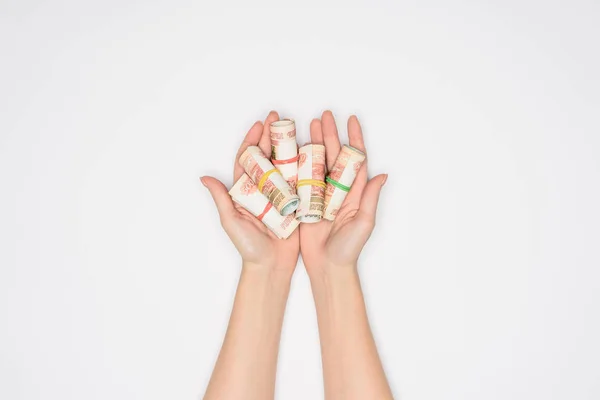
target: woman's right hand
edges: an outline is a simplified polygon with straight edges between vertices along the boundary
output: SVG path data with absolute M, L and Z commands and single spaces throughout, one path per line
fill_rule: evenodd
M 264 270 L 285 272 L 290 278 L 296 266 L 299 255 L 299 235 L 296 230 L 287 240 L 278 239 L 260 220 L 232 200 L 225 185 L 215 178 L 204 175 L 201 180 L 211 193 L 218 210 L 222 226 L 232 241 L 242 258 L 245 267 Z M 257 145 L 268 157 L 271 152 L 271 147 L 269 126 L 271 122 L 277 121 L 280 117 L 273 110 L 268 116 L 264 123 L 256 122 L 249 131 L 244 139 L 235 159 L 234 170 L 234 183 L 245 173 L 238 161 L 240 156 L 248 146 Z

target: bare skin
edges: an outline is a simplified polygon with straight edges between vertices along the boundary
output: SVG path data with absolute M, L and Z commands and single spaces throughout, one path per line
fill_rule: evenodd
M 202 177 L 202 182 L 210 192 L 218 209 L 222 225 L 242 257 L 242 271 L 227 332 L 204 398 L 208 400 L 250 399 L 274 399 L 274 393 L 277 361 L 281 330 L 291 279 L 299 257 L 299 231 L 294 232 L 287 240 L 280 240 L 252 215 L 232 201 L 225 186 L 214 177 Z M 271 153 L 269 124 L 279 119 L 277 113 L 271 111 L 264 123 L 256 122 L 246 136 L 236 156 L 234 168 L 234 180 L 238 179 L 244 171 L 237 161 L 242 152 L 250 145 L 258 145 L 267 156 Z
M 303 260 L 311 281 L 319 325 L 325 388 L 325 398 L 329 400 L 372 399 L 393 399 L 385 375 L 369 325 L 357 268 L 358 256 L 374 229 L 376 211 L 380 192 L 388 175 L 378 175 L 368 181 L 366 164 L 364 162 L 334 222 L 323 220 L 315 224 L 300 224 L 300 247 Z M 328 170 L 332 167 L 341 149 L 337 128 L 332 113 L 326 110 L 320 119 L 313 120 L 311 124 L 311 142 L 325 145 Z M 356 117 L 352 116 L 348 121 L 348 136 L 350 145 L 366 153 L 361 127 Z
M 310 279 L 318 317 L 323 363 L 326 399 L 393 399 L 381 364 L 369 325 L 357 270 L 358 258 L 375 225 L 375 215 L 380 191 L 388 175 L 379 175 L 368 181 L 366 162 L 360 171 L 334 223 L 324 220 L 314 224 L 304 224 L 286 240 L 279 240 L 257 219 L 231 200 L 224 185 L 213 177 L 202 177 L 202 182 L 209 190 L 218 209 L 223 227 L 242 257 L 243 268 L 226 336 L 205 395 L 205 399 L 273 399 L 274 394 L 277 358 L 282 324 L 292 275 L 301 252 Z M 311 142 L 325 144 L 328 169 L 332 166 L 341 148 L 333 115 L 326 110 L 321 119 L 314 119 L 311 124 Z M 256 122 L 246 136 L 237 154 L 234 169 L 234 181 L 244 173 L 237 161 L 242 152 L 250 145 L 258 145 L 267 156 L 271 153 L 269 124 L 280 117 L 272 111 L 264 123 Z M 348 120 L 349 145 L 365 151 L 361 128 L 355 116 Z
M 280 240 L 264 226 L 264 224 L 238 204 L 232 201 L 224 184 L 212 177 L 205 176 L 201 178 L 202 183 L 207 187 L 214 199 L 219 212 L 220 218 L 224 229 L 240 254 L 243 261 L 253 267 L 278 271 L 292 274 L 297 264 L 299 249 L 299 232 L 295 232 L 286 240 Z M 267 117 L 264 123 L 256 122 L 246 135 L 237 153 L 234 163 L 234 181 L 238 180 L 244 172 L 238 161 L 239 157 L 248 146 L 258 145 L 266 156 L 270 158 L 271 150 L 271 144 L 269 127 L 270 123 L 279 119 L 279 115 L 273 110 Z

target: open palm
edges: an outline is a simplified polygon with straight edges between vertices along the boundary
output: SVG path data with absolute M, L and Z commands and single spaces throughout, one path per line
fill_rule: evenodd
M 331 266 L 351 266 L 356 264 L 359 254 L 370 235 L 375 225 L 375 215 L 380 191 L 387 178 L 385 174 L 379 175 L 368 181 L 367 166 L 366 160 L 360 169 L 348 195 L 333 222 L 324 219 L 317 223 L 300 225 L 300 250 L 309 275 L 315 274 Z M 341 149 L 338 133 L 334 118 L 331 112 L 325 111 L 320 119 L 314 119 L 311 123 L 310 129 L 311 143 L 316 144 L 324 144 L 326 149 L 326 161 L 328 170 L 331 169 Z M 348 121 L 348 136 L 350 145 L 366 154 L 361 127 L 358 120 L 355 116 L 351 116 Z
M 261 268 L 268 268 L 278 270 L 293 271 L 297 263 L 299 252 L 299 235 L 298 231 L 293 232 L 291 236 L 285 240 L 278 239 L 266 226 L 253 215 L 232 200 L 225 185 L 213 177 L 206 176 L 201 178 L 202 182 L 209 190 L 218 209 L 222 226 L 234 244 L 245 263 Z M 248 146 L 258 145 L 266 156 L 270 157 L 271 152 L 270 123 L 279 119 L 278 113 L 271 111 L 264 123 L 256 122 L 249 131 L 244 139 L 235 159 L 234 170 L 234 183 L 245 173 L 238 161 L 240 156 Z

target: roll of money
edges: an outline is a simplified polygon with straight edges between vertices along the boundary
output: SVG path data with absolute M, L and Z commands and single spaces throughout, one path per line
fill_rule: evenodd
M 326 179 L 325 204 L 325 209 L 323 217 L 328 220 L 333 221 L 335 218 L 354 181 L 359 170 L 366 157 L 364 153 L 350 146 L 344 145 L 342 149 Z
M 299 225 L 299 221 L 296 220 L 293 214 L 287 216 L 283 216 L 277 212 L 266 196 L 259 191 L 257 186 L 247 174 L 243 174 L 240 178 L 234 185 L 229 192 L 233 200 L 260 220 L 280 239 L 287 239 Z
M 296 140 L 296 130 L 294 120 L 290 119 L 284 119 L 270 123 L 271 140 L 272 148 L 271 157 L 272 163 L 276 166 L 290 186 L 294 191 L 296 188 L 296 184 L 298 177 L 298 148 Z
M 299 148 L 298 172 L 297 193 L 300 199 L 300 204 L 296 212 L 296 217 L 300 222 L 307 223 L 314 223 L 322 219 L 324 209 L 325 187 L 325 172 L 326 168 L 325 159 L 325 146 L 318 144 L 308 144 Z
M 269 201 L 281 215 L 286 216 L 293 213 L 297 208 L 299 204 L 299 198 L 280 173 L 266 157 L 258 146 L 249 146 L 242 154 L 239 160 L 239 163 L 257 186 L 259 191 L 267 197 Z

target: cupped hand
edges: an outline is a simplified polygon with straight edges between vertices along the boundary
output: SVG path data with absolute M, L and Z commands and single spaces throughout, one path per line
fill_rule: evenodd
M 361 251 L 374 229 L 376 212 L 380 191 L 387 178 L 386 174 L 378 175 L 368 180 L 367 159 L 361 167 L 353 184 L 336 217 L 333 222 L 323 219 L 317 223 L 309 224 L 305 223 L 300 225 L 300 248 L 303 260 L 309 275 L 319 274 L 330 268 L 353 268 L 356 264 Z M 311 143 L 316 144 L 324 144 L 326 149 L 326 160 L 328 171 L 332 168 L 341 149 L 338 133 L 334 118 L 330 111 L 325 111 L 320 119 L 315 119 L 311 122 L 310 129 Z M 348 121 L 348 136 L 350 145 L 366 154 L 361 127 L 356 116 L 351 116 Z
M 232 241 L 244 261 L 244 265 L 250 268 L 268 269 L 292 273 L 297 263 L 299 252 L 299 233 L 297 229 L 287 240 L 278 239 L 265 225 L 249 212 L 232 200 L 225 185 L 213 177 L 205 176 L 200 179 L 210 192 L 218 210 L 222 226 Z M 264 123 L 256 122 L 249 131 L 244 139 L 235 159 L 234 170 L 234 183 L 245 173 L 238 161 L 240 156 L 248 146 L 258 145 L 266 156 L 271 157 L 270 123 L 279 120 L 279 115 L 273 111 L 268 116 Z

